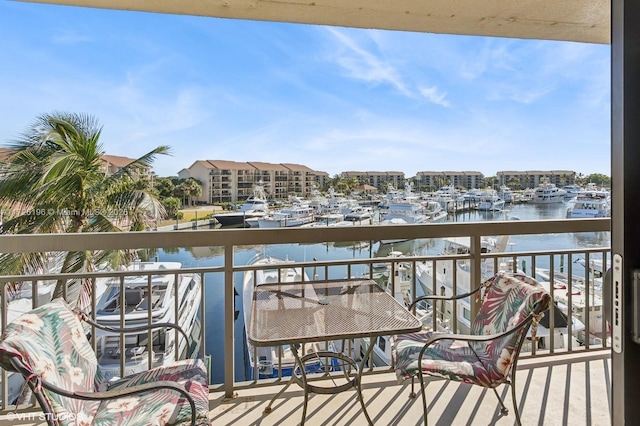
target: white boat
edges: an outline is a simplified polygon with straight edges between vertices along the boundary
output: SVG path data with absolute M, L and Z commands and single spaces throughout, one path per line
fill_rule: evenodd
M 607 196 L 594 195 L 581 193 L 570 201 L 567 210 L 566 218 L 603 218 L 611 216 L 611 207 L 610 198 Z
M 589 330 L 592 335 L 599 336 L 602 334 L 604 324 L 602 290 L 602 278 L 592 277 L 587 284 L 584 278 L 574 274 L 570 284 L 568 276 L 565 272 L 554 271 L 552 281 L 550 271 L 546 269 L 536 268 L 536 276 L 542 285 L 550 292 L 553 285 L 553 297 L 555 302 L 568 314 L 568 307 L 571 302 L 571 312 L 575 319 L 579 320 L 581 323 L 589 325 Z
M 440 203 L 434 200 L 424 201 L 423 204 L 424 212 L 427 216 L 427 221 L 431 223 L 439 223 L 447 221 L 448 214 L 446 210 L 444 209 Z
M 499 197 L 503 199 L 505 203 L 511 203 L 515 201 L 514 198 L 514 194 L 513 190 L 509 187 L 505 185 L 501 185 L 498 194 Z
M 565 195 L 565 199 L 570 199 L 575 197 L 584 190 L 583 189 L 582 187 L 576 184 L 571 184 L 573 185 L 566 185 L 561 188 L 566 192 Z
M 431 262 L 416 262 L 416 275 L 417 281 L 425 295 L 430 295 L 434 293 L 434 274 L 436 291 L 439 295 L 452 296 L 454 287 L 454 276 L 456 280 L 455 285 L 458 294 L 470 292 L 470 278 L 471 260 L 465 259 L 463 260 L 447 260 L 437 261 L 435 273 Z M 441 255 L 461 255 L 470 253 L 470 237 L 453 237 L 444 239 L 444 248 Z M 471 324 L 471 309 L 469 300 L 460 298 L 457 302 L 457 322 L 462 332 L 469 332 Z M 483 237 L 481 244 L 482 253 L 495 252 L 504 252 L 507 244 L 507 237 L 492 238 Z M 495 274 L 493 259 L 487 259 L 481 263 L 481 280 L 487 279 Z M 447 303 L 437 306 L 438 314 L 447 319 L 452 319 L 453 303 Z M 502 264 L 498 269 L 503 270 L 511 269 L 510 265 Z
M 352 208 L 347 212 L 345 214 L 344 220 L 350 222 L 354 224 L 372 224 L 374 221 L 374 213 L 372 208 L 368 206 L 361 206 L 359 205 Z
M 412 283 L 412 266 L 411 262 L 405 261 L 388 261 L 379 264 L 384 265 L 384 270 L 378 280 L 385 288 L 388 293 L 393 294 L 398 301 L 408 307 L 414 299 L 411 291 Z M 391 365 L 391 345 L 390 336 L 379 336 L 376 340 L 372 349 L 373 359 L 374 366 L 386 366 Z M 422 322 L 424 331 L 433 329 L 433 311 L 431 307 L 425 303 L 417 305 L 415 313 L 418 318 Z M 436 321 L 436 330 L 443 333 L 449 332 L 448 323 L 437 318 Z M 393 251 L 389 253 L 389 257 L 396 258 L 403 256 L 403 252 Z M 365 349 L 369 342 L 369 338 L 359 342 Z
M 286 266 L 291 261 L 257 255 L 248 264 L 255 266 L 261 266 L 261 269 L 245 271 L 243 282 L 243 314 L 245 330 L 250 321 L 252 301 L 255 287 L 266 284 L 283 283 L 298 283 L 310 280 L 300 267 Z M 295 359 L 289 345 L 273 347 L 255 347 L 247 340 L 248 364 L 248 379 L 254 379 L 257 366 L 258 378 L 276 378 L 282 376 L 291 376 L 295 365 Z M 305 365 L 306 373 L 311 373 L 324 371 L 324 363 L 319 359 L 311 359 Z M 304 349 L 305 353 L 317 352 L 324 349 L 322 343 L 308 343 Z M 309 285 L 304 289 L 306 297 L 312 297 L 315 293 L 313 286 Z
M 132 275 L 126 275 L 122 281 L 120 277 L 114 277 L 107 282 L 106 289 L 96 304 L 96 321 L 104 326 L 120 327 L 122 317 L 127 327 L 159 322 L 177 323 L 191 338 L 187 343 L 182 335 L 171 329 L 158 329 L 153 331 L 151 349 L 148 345 L 148 331 L 125 335 L 124 341 L 125 347 L 125 375 L 136 373 L 158 366 L 170 364 L 176 360 L 176 348 L 175 339 L 178 338 L 178 356 L 183 357 L 191 357 L 197 352 L 201 325 L 199 313 L 201 290 L 200 274 L 178 272 L 182 265 L 178 262 L 135 262 L 125 270 Z M 97 355 L 99 364 L 107 379 L 120 376 L 120 335 L 97 330 Z M 124 287 L 124 305 L 121 306 L 121 286 Z M 151 350 L 151 366 L 149 364 L 149 350 Z M 170 270 L 177 272 L 165 273 Z M 176 319 L 176 309 L 179 315 Z
M 269 206 L 262 182 L 261 180 L 259 183 L 254 186 L 253 192 L 241 206 L 237 212 L 215 214 L 214 218 L 220 223 L 222 227 L 237 226 L 241 226 L 248 227 L 247 219 L 263 217 L 269 212 Z
M 477 209 L 481 211 L 499 211 L 503 209 L 505 204 L 505 200 L 500 197 L 496 191 L 492 189 L 488 189 L 483 192 L 479 195 L 477 205 Z
M 308 205 L 304 204 L 294 204 L 293 206 L 279 210 L 270 214 L 257 219 L 258 228 L 272 228 L 295 227 L 314 222 L 314 209 Z M 252 227 L 254 222 L 250 222 Z
M 422 204 L 418 202 L 408 202 L 402 202 L 390 203 L 387 210 L 384 214 L 381 224 L 418 224 L 428 222 L 428 217 L 425 213 Z
M 541 182 L 535 189 L 532 197 L 529 202 L 538 204 L 542 204 L 559 203 L 563 202 L 566 194 L 566 191 L 558 187 L 554 184 L 549 181 L 548 178 L 544 178 Z

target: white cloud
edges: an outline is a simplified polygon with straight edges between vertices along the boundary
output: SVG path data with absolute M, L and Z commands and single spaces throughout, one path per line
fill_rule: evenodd
M 421 94 L 430 102 L 439 105 L 446 107 L 451 107 L 450 103 L 446 98 L 446 92 L 440 92 L 437 87 L 429 87 L 427 88 L 423 88 L 419 89 Z

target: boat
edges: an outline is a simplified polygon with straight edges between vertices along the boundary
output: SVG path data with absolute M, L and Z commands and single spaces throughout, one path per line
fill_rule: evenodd
M 559 203 L 563 202 L 566 194 L 566 191 L 558 187 L 554 184 L 550 182 L 548 178 L 544 178 L 540 183 L 535 189 L 532 197 L 528 202 L 539 204 Z
M 572 184 L 570 185 L 566 185 L 561 188 L 566 192 L 565 195 L 565 199 L 570 199 L 575 197 L 583 191 L 582 187 L 576 184 Z
M 505 185 L 501 185 L 497 195 L 504 200 L 505 203 L 511 203 L 516 201 L 515 199 L 513 190 L 509 187 Z
M 214 218 L 220 223 L 222 227 L 227 227 L 236 226 L 249 227 L 247 219 L 263 217 L 269 212 L 269 206 L 262 182 L 261 180 L 259 183 L 254 186 L 252 196 L 251 194 L 236 212 L 215 214 Z
M 568 205 L 566 217 L 569 218 L 578 218 L 582 219 L 587 218 L 602 218 L 611 217 L 611 207 L 610 198 L 605 195 L 599 195 L 591 193 L 581 193 L 571 200 Z
M 479 195 L 477 203 L 477 210 L 484 211 L 499 211 L 503 209 L 505 204 L 505 200 L 500 197 L 496 191 L 492 189 L 489 189 L 484 191 Z
M 423 202 L 424 212 L 427 216 L 427 221 L 430 223 L 439 223 L 447 221 L 448 214 L 447 212 L 438 201 L 432 200 L 427 201 Z
M 597 278 L 593 275 L 588 284 L 583 277 L 572 273 L 571 282 L 567 273 L 560 271 L 553 271 L 553 279 L 551 273 L 548 269 L 536 268 L 536 277 L 543 286 L 551 293 L 551 287 L 553 287 L 553 296 L 554 300 L 567 315 L 569 312 L 568 306 L 570 301 L 572 307 L 571 312 L 574 318 L 584 324 L 588 323 L 590 335 L 600 336 L 605 325 L 602 292 L 602 278 Z M 579 337 L 584 341 L 586 337 L 583 335 Z
M 251 310 L 254 288 L 263 284 L 308 282 L 309 278 L 300 267 L 287 266 L 290 261 L 258 254 L 249 261 L 249 265 L 262 267 L 259 269 L 246 271 L 243 278 L 243 314 L 245 329 L 250 322 Z M 248 341 L 248 333 L 247 333 L 248 371 L 248 378 L 252 380 L 256 378 L 255 374 L 256 370 L 259 379 L 291 376 L 295 367 L 295 358 L 289 344 L 275 347 L 255 347 Z M 316 373 L 325 371 L 325 364 L 318 358 L 312 358 L 305 363 L 305 372 L 310 373 Z M 305 344 L 304 353 L 320 352 L 327 345 L 317 342 Z M 310 284 L 304 290 L 307 297 L 312 298 L 316 293 Z M 336 360 L 331 360 L 333 369 L 338 369 Z
M 394 295 L 397 300 L 408 308 L 415 298 L 412 294 L 412 263 L 409 261 L 396 261 L 386 265 L 387 271 L 384 275 L 387 281 L 382 283 L 387 292 Z M 373 356 L 373 364 L 376 366 L 387 366 L 391 365 L 391 336 L 379 336 L 375 342 L 372 352 Z M 419 303 L 416 307 L 415 315 L 420 320 L 423 325 L 423 330 L 432 330 L 434 322 L 432 307 L 425 302 Z M 436 317 L 435 322 L 437 332 L 446 333 L 450 332 L 447 321 Z M 393 251 L 390 255 L 392 257 L 398 257 L 402 256 L 402 252 Z M 368 340 L 361 343 L 367 344 Z
M 444 260 L 435 262 L 436 268 L 434 273 L 433 262 L 416 262 L 416 278 L 424 295 L 434 294 L 434 284 L 438 295 L 452 296 L 455 287 L 457 294 L 469 292 L 471 288 L 470 283 L 471 260 L 467 259 L 460 260 Z M 471 254 L 470 237 L 453 237 L 444 239 L 444 247 L 441 255 L 447 256 Z M 468 299 L 459 299 L 457 303 L 457 321 L 461 332 L 468 333 L 471 325 L 471 307 Z M 486 253 L 497 253 L 504 252 L 507 244 L 508 237 L 493 238 L 484 236 L 481 241 L 481 252 Z M 485 280 L 496 274 L 493 259 L 485 259 L 481 264 L 481 279 Z M 452 303 L 448 303 L 438 307 L 438 313 L 442 318 L 450 320 L 453 315 Z M 513 266 L 503 263 L 499 265 L 499 270 L 510 270 Z
M 295 204 L 290 207 L 285 208 L 262 217 L 257 218 L 257 224 L 259 228 L 272 228 L 297 227 L 314 222 L 314 209 L 306 204 Z M 253 223 L 256 219 L 255 217 L 248 222 L 254 227 Z
M 173 330 L 160 328 L 152 332 L 151 358 L 149 354 L 149 332 L 126 334 L 124 340 L 125 347 L 124 374 L 128 375 L 147 370 L 154 367 L 172 364 L 176 359 L 176 338 L 178 339 L 177 354 L 181 357 L 191 357 L 198 353 L 201 327 L 199 311 L 202 287 L 199 274 L 191 273 L 179 273 L 183 265 L 179 262 L 147 262 L 135 261 L 125 270 L 129 273 L 123 277 L 113 277 L 107 281 L 105 290 L 96 303 L 95 320 L 103 326 L 120 327 L 123 320 L 127 327 L 159 322 L 177 323 L 190 337 L 189 343 L 181 335 Z M 96 330 L 97 356 L 100 368 L 108 380 L 120 376 L 120 335 L 103 331 Z M 120 294 L 123 286 L 125 295 Z
M 353 224 L 372 224 L 374 221 L 374 213 L 372 208 L 368 206 L 359 206 L 352 207 L 349 211 L 345 213 L 344 220 L 352 223 Z

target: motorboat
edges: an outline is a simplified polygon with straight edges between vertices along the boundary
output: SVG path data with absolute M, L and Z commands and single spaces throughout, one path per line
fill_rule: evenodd
M 536 277 L 539 281 L 553 296 L 554 300 L 562 309 L 567 316 L 571 314 L 573 318 L 579 321 L 583 324 L 588 324 L 590 334 L 594 336 L 601 336 L 605 325 L 604 321 L 604 309 L 602 293 L 602 279 L 592 275 L 588 282 L 582 277 L 572 273 L 571 278 L 566 272 L 558 271 L 554 271 L 553 274 L 548 269 L 536 268 Z M 585 337 L 581 336 L 583 342 Z M 568 307 L 571 306 L 570 313 Z
M 181 262 L 149 262 L 135 261 L 125 270 L 126 274 L 113 277 L 107 281 L 105 290 L 96 303 L 95 320 L 102 325 L 119 328 L 124 322 L 125 328 L 163 322 L 178 324 L 191 338 L 189 343 L 175 330 L 159 328 L 151 333 L 152 340 L 150 345 L 148 331 L 124 335 L 124 348 L 121 348 L 121 335 L 97 330 L 97 356 L 100 367 L 107 379 L 121 376 L 121 350 L 124 350 L 124 375 L 145 371 L 154 367 L 173 363 L 178 357 L 192 357 L 199 349 L 199 335 L 201 327 L 199 311 L 202 287 L 199 273 L 180 273 Z
M 408 308 L 415 298 L 412 293 L 412 265 L 410 261 L 401 261 L 395 260 L 385 264 L 385 272 L 383 272 L 381 282 L 388 293 L 393 294 L 396 299 Z M 424 330 L 431 330 L 435 321 L 437 332 L 444 333 L 450 332 L 447 321 L 442 320 L 439 318 L 433 318 L 433 310 L 431 306 L 426 303 L 419 303 L 416 307 L 415 315 L 421 321 Z M 387 366 L 391 365 L 391 336 L 379 336 L 375 341 L 372 351 L 373 357 L 373 364 L 376 366 Z M 369 343 L 368 339 L 363 339 L 360 342 L 362 354 Z M 403 256 L 403 252 L 393 251 L 389 255 L 393 258 L 398 258 Z
M 468 258 L 459 260 L 444 260 L 435 262 L 435 272 L 433 266 L 433 262 L 416 262 L 416 279 L 422 290 L 423 294 L 428 295 L 434 294 L 448 296 L 452 296 L 455 290 L 457 294 L 469 292 L 471 288 L 471 262 Z M 467 255 L 471 253 L 470 242 L 470 237 L 452 237 L 444 239 L 444 247 L 441 255 L 445 256 L 458 255 Z M 468 299 L 459 299 L 457 303 L 457 320 L 458 326 L 462 332 L 469 332 L 471 324 L 471 307 Z M 508 237 L 481 237 L 481 253 L 497 253 L 504 252 L 507 244 Z M 481 264 L 481 280 L 487 279 L 499 272 L 494 269 L 494 259 L 485 259 Z M 438 306 L 438 315 L 445 319 L 451 320 L 453 316 L 453 303 L 444 303 Z M 499 266 L 499 270 L 511 270 L 512 266 L 502 262 Z
M 248 227 L 247 219 L 263 217 L 269 212 L 269 206 L 262 182 L 260 182 L 253 187 L 253 192 L 236 212 L 215 214 L 214 217 L 221 225 L 223 227 L 239 226 Z
M 293 283 L 308 282 L 309 278 L 300 267 L 288 266 L 291 261 L 268 256 L 257 255 L 248 263 L 252 266 L 260 266 L 260 269 L 246 271 L 243 280 L 243 314 L 245 330 L 250 322 L 252 301 L 255 288 L 261 285 L 279 283 Z M 256 370 L 258 378 L 275 378 L 285 376 L 291 376 L 296 365 L 294 356 L 291 347 L 287 345 L 272 347 L 255 347 L 248 341 L 248 332 L 247 336 L 248 368 L 248 379 L 256 379 Z M 315 373 L 325 371 L 325 364 L 318 358 L 312 358 L 306 362 L 305 367 L 306 373 Z M 315 341 L 314 343 L 305 344 L 304 353 L 318 352 L 327 346 Z M 304 290 L 306 297 L 312 298 L 316 294 L 310 283 Z
M 534 190 L 533 195 L 529 202 L 538 204 L 542 204 L 559 203 L 563 202 L 566 194 L 565 190 L 557 187 L 557 186 L 549 181 L 547 177 L 540 182 L 540 183 Z
M 568 205 L 566 217 L 569 218 L 578 218 L 582 219 L 587 218 L 603 218 L 611 216 L 611 205 L 609 196 L 604 195 L 600 195 L 589 193 L 581 193 L 571 200 Z
M 431 223 L 440 223 L 446 221 L 448 216 L 447 212 L 438 201 L 433 200 L 423 201 L 424 212 L 428 217 L 427 221 Z
M 477 210 L 484 211 L 499 211 L 503 209 L 505 204 L 505 200 L 500 197 L 496 191 L 492 189 L 489 189 L 484 191 L 479 195 L 477 205 Z
M 354 224 L 372 224 L 374 221 L 374 213 L 372 208 L 368 206 L 362 206 L 358 205 L 358 206 L 353 207 L 346 213 L 344 217 L 344 221 L 352 222 Z
M 573 198 L 577 196 L 583 191 L 582 187 L 576 184 L 572 184 L 570 185 L 566 185 L 561 188 L 566 192 L 564 197 L 566 198 L 564 199 L 569 199 Z
M 257 219 L 257 224 L 259 228 L 272 228 L 297 227 L 314 222 L 314 209 L 306 204 L 295 204 L 290 207 L 285 208 Z M 254 227 L 255 218 L 250 221 L 251 227 Z

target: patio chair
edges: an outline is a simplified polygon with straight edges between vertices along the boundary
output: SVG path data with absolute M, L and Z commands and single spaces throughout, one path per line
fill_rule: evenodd
M 6 326 L 0 345 L 0 367 L 20 373 L 32 391 L 40 406 L 49 425 L 107 424 L 112 425 L 173 425 L 177 424 L 210 425 L 207 370 L 202 360 L 192 359 L 178 361 L 171 365 L 158 367 L 108 382 L 101 372 L 96 356 L 83 329 L 82 320 L 87 320 L 86 315 L 74 311 L 61 299 L 57 299 L 22 315 Z M 136 327 L 136 332 L 160 326 L 182 330 L 175 324 L 162 323 L 149 326 Z M 120 329 L 108 328 L 119 333 Z
M 420 381 L 425 425 L 427 424 L 427 407 L 424 376 L 434 376 L 493 389 L 501 405 L 501 415 L 508 415 L 508 410 L 495 388 L 502 384 L 511 386 L 513 404 L 517 425 L 520 421 L 515 391 L 515 373 L 519 354 L 530 327 L 533 323 L 531 337 L 534 341 L 538 322 L 551 303 L 551 296 L 533 279 L 524 275 L 500 272 L 486 281 L 477 289 L 467 294 L 450 297 L 442 296 L 425 296 L 417 299 L 414 303 L 427 299 L 445 300 L 458 299 L 474 294 L 478 297 L 483 293 L 479 310 L 471 325 L 470 335 L 423 332 L 398 336 L 393 340 L 392 355 L 397 375 L 400 380 L 412 378 L 411 396 L 415 397 L 414 382 L 416 378 Z

